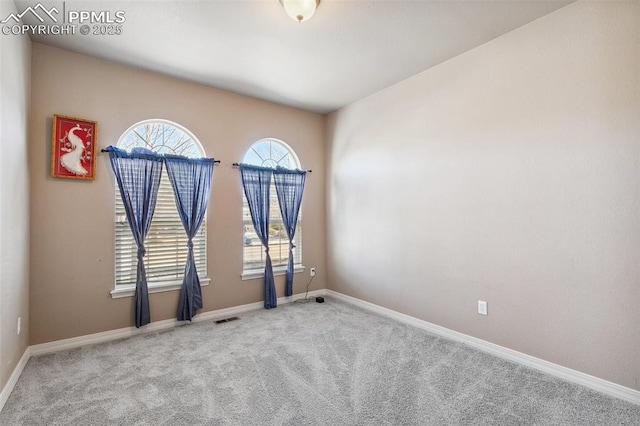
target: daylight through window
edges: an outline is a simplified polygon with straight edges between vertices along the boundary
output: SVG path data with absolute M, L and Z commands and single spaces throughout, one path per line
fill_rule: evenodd
M 154 216 L 145 242 L 146 254 L 144 259 L 149 287 L 159 283 L 182 282 L 187 253 L 187 237 L 176 207 L 173 191 L 165 169 L 163 169 Z M 190 157 L 204 157 L 205 153 L 199 141 L 188 130 L 177 124 L 163 120 L 147 120 L 134 125 L 121 136 L 117 146 L 129 152 L 136 147 L 145 148 L 160 154 L 172 154 Z M 115 204 L 116 208 L 115 239 L 116 288 L 134 285 L 136 280 L 137 247 L 126 218 L 124 207 L 116 185 Z M 207 277 L 206 262 L 206 218 L 193 241 L 197 270 L 201 279 Z
M 243 163 L 257 166 L 272 167 L 280 166 L 290 169 L 300 168 L 300 163 L 294 151 L 283 142 L 273 139 L 262 139 L 251 146 L 243 158 Z M 274 268 L 281 266 L 286 268 L 288 260 L 288 239 L 281 215 L 275 186 L 272 181 L 270 192 L 270 215 L 269 238 L 269 250 Z M 257 270 L 262 272 L 265 266 L 265 255 L 264 248 L 254 230 L 246 197 L 243 196 L 243 272 L 245 273 Z M 302 261 L 301 230 L 301 217 L 299 214 L 294 241 L 294 265 L 301 265 Z

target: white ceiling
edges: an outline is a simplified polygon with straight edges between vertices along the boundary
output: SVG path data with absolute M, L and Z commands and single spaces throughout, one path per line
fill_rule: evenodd
M 506 1 L 468 0 L 446 1 L 416 0 L 322 0 L 313 18 L 305 23 L 296 23 L 287 16 L 278 0 L 148 1 L 40 1 L 46 7 L 56 6 L 60 11 L 124 11 L 126 20 L 122 25 L 123 34 L 119 35 L 50 35 L 32 36 L 34 41 L 251 96 L 320 113 L 330 112 L 449 59 L 564 6 L 572 1 L 514 0 Z M 18 12 L 36 4 L 36 0 L 16 0 Z M 25 22 L 37 24 L 33 16 L 24 15 Z

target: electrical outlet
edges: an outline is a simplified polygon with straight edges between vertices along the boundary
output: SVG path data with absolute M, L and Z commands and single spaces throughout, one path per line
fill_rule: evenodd
M 21 317 L 19 317 L 17 321 L 17 335 L 20 335 L 21 331 Z
M 478 300 L 478 313 L 482 315 L 488 315 L 488 308 L 487 303 L 486 301 Z
M 316 268 L 310 268 L 310 276 L 313 277 L 316 275 Z

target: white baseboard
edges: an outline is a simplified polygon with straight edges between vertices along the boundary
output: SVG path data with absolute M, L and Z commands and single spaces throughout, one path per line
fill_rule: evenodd
M 9 380 L 0 393 L 0 412 L 3 408 L 31 356 L 40 355 L 76 348 L 92 344 L 101 343 L 172 328 L 189 324 L 187 321 L 178 321 L 174 319 L 169 319 L 150 323 L 141 328 L 129 327 L 56 341 L 29 346 L 25 351 Z M 247 312 L 264 308 L 264 301 L 201 313 L 194 317 L 192 323 L 225 318 Z M 290 297 L 282 297 L 277 299 L 278 305 L 288 304 L 304 297 L 301 293 Z M 326 293 L 325 289 L 308 292 L 308 297 L 322 296 Z
M 427 322 L 359 299 L 330 290 L 326 290 L 327 295 L 376 313 L 389 317 L 425 330 L 448 339 L 466 344 L 475 348 L 507 360 L 533 368 L 571 382 L 579 384 L 610 396 L 640 405 L 640 391 L 636 390 L 611 382 L 565 367 L 492 343 Z
M 172 328 L 189 324 L 189 321 L 178 321 L 174 318 L 150 323 L 140 328 L 134 326 L 66 339 L 34 345 L 30 346 L 31 355 L 41 355 L 80 347 L 92 344 L 101 343 Z M 251 311 L 262 309 L 264 306 L 264 302 L 257 302 L 238 306 L 200 313 L 191 322 L 199 322 L 224 318 Z M 294 302 L 296 300 L 303 297 L 300 293 L 290 297 L 282 297 L 277 299 L 278 306 Z M 309 292 L 309 296 L 324 295 L 326 290 L 323 289 Z
M 27 347 L 21 358 L 15 368 L 8 381 L 0 393 L 0 413 L 3 408 L 15 386 L 27 363 L 31 356 L 30 351 L 30 347 Z
M 460 342 L 493 355 L 527 366 L 623 400 L 640 405 L 640 392 L 590 375 L 555 364 L 458 332 L 343 294 L 326 288 L 309 292 L 308 297 L 327 295 L 371 311 L 428 331 L 454 341 Z M 0 412 L 4 406 L 29 359 L 33 355 L 40 355 L 114 340 L 176 327 L 188 324 L 188 322 L 179 322 L 173 319 L 150 323 L 142 328 L 129 327 L 30 346 L 25 351 L 9 380 L 0 393 Z M 248 304 L 201 313 L 194 318 L 193 323 L 224 318 L 264 308 L 262 302 Z M 278 305 L 289 304 L 302 297 L 301 293 L 290 297 L 278 298 Z

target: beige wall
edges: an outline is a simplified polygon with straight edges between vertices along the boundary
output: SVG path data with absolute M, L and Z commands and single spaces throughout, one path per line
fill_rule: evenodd
M 334 113 L 328 120 L 327 247 L 330 288 L 415 317 L 632 388 L 640 389 L 640 120 L 640 2 L 578 2 Z M 477 315 L 477 299 L 488 300 L 489 316 Z
M 303 166 L 314 170 L 308 179 L 303 202 L 303 264 L 319 269 L 311 290 L 325 287 L 325 259 L 324 116 L 314 114 L 99 60 L 34 43 L 32 74 L 32 111 L 30 145 L 31 198 L 31 345 L 133 325 L 133 298 L 112 299 L 109 293 L 114 287 L 114 178 L 105 154 L 98 155 L 96 181 L 86 182 L 51 178 L 49 174 L 51 122 L 52 114 L 70 115 L 98 121 L 98 148 L 117 143 L 119 137 L 129 126 L 144 119 L 161 118 L 177 122 L 192 131 L 204 146 L 207 154 L 223 161 L 215 170 L 208 217 L 208 269 L 212 284 L 203 288 L 204 312 L 263 300 L 262 279 L 241 281 L 242 239 L 242 192 L 239 172 L 230 165 L 240 160 L 251 144 L 260 138 L 271 137 L 283 140 L 295 150 Z M 150 294 L 152 322 L 175 317 L 179 291 Z M 309 278 L 308 271 L 295 275 L 294 293 L 304 292 Z M 277 296 L 284 296 L 284 276 L 277 276 L 276 280 Z
M 2 164 L 0 175 L 0 351 L 0 390 L 4 387 L 28 345 L 29 310 L 29 179 L 27 154 L 30 83 L 31 42 L 27 36 L 13 36 L 1 35 L 0 41 L 0 113 L 0 164 Z M 0 1 L 0 16 L 6 16 L 16 11 L 13 2 Z M 17 319 L 22 318 L 22 332 L 17 336 Z

